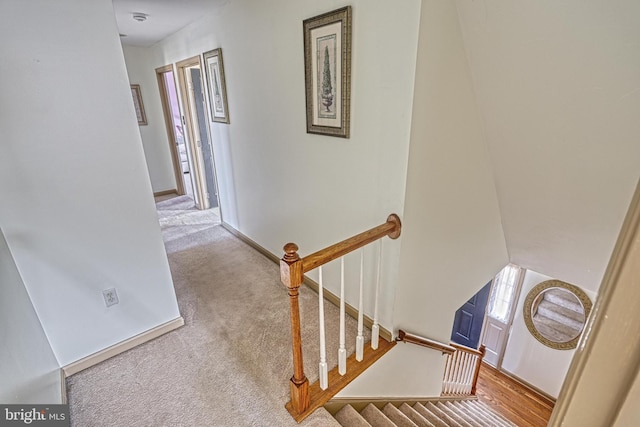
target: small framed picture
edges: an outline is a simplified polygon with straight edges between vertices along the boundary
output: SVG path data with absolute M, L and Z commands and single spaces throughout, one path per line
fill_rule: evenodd
M 222 53 L 222 49 L 220 48 L 203 53 L 208 82 L 209 96 L 212 120 L 215 122 L 226 123 L 230 123 L 229 116 L 226 89 L 225 77 Z
M 131 89 L 135 111 L 136 112 L 137 120 L 139 125 L 147 125 L 147 120 L 144 108 L 141 92 L 140 85 L 138 84 L 131 84 Z
M 351 42 L 351 7 L 347 6 L 303 21 L 306 101 L 307 133 L 312 133 L 340 137 L 349 138 L 350 126 Z

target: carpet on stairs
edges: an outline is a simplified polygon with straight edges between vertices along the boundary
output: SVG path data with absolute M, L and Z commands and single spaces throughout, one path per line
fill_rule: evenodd
M 493 411 L 483 403 L 476 399 L 461 399 L 459 400 L 438 400 L 419 402 L 405 402 L 399 403 L 383 402 L 369 403 L 359 412 L 350 404 L 343 406 L 333 417 L 344 427 L 365 427 L 369 426 L 376 427 L 515 427 L 515 425 Z

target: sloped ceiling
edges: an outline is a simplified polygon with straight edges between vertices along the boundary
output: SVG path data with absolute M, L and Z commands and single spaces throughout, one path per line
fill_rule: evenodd
M 511 262 L 592 290 L 597 290 L 640 173 L 640 3 L 636 0 L 574 0 L 501 1 L 457 0 L 457 8 L 480 114 L 483 119 L 493 167 L 504 231 Z

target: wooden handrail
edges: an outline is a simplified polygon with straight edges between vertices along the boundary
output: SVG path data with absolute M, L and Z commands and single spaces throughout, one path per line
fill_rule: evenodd
M 480 356 L 484 356 L 484 354 L 482 351 L 478 350 L 465 346 L 455 343 L 451 343 L 449 344 L 457 350 L 472 354 L 474 354 Z
M 395 214 L 390 214 L 385 223 L 347 239 L 304 257 L 302 260 L 303 266 L 303 274 L 347 254 L 357 249 L 375 241 L 383 237 L 388 236 L 392 239 L 399 238 L 401 231 L 401 223 L 399 217 Z
M 299 303 L 298 299 L 299 289 L 303 282 L 305 273 L 386 236 L 395 239 L 401 235 L 401 221 L 397 214 L 390 214 L 385 223 L 302 258 L 298 254 L 298 246 L 294 243 L 287 243 L 284 247 L 284 255 L 280 262 L 281 281 L 287 287 L 290 300 L 293 363 L 294 373 L 290 381 L 291 401 L 286 405 L 295 414 L 303 414 L 310 406 L 310 399 L 309 382 L 304 373 Z
M 402 341 L 419 345 L 429 348 L 441 351 L 444 354 L 453 354 L 456 350 L 456 348 L 450 345 L 437 341 L 431 339 L 408 333 L 403 330 L 399 330 L 398 336 L 395 341 Z

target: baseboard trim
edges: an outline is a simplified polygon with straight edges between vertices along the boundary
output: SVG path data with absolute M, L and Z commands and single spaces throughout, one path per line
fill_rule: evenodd
M 68 398 L 66 386 L 66 376 L 64 371 L 62 368 L 59 370 L 61 382 L 61 404 L 67 404 L 68 402 Z
M 154 192 L 154 197 L 160 197 L 162 196 L 174 194 L 177 195 L 179 194 L 177 190 L 178 189 L 172 189 L 168 190 L 165 190 L 157 192 Z
M 225 229 L 245 243 L 253 248 L 272 261 L 279 265 L 280 261 L 280 258 L 262 246 L 227 223 L 223 221 L 221 224 Z M 339 307 L 340 303 L 339 297 L 327 290 L 325 288 L 323 293 L 326 299 L 334 305 Z M 345 305 L 345 312 L 352 318 L 357 319 L 358 315 L 358 310 L 347 302 Z M 380 325 L 379 326 L 380 336 L 387 341 L 391 342 L 393 338 L 393 334 L 388 330 Z M 304 283 L 318 294 L 319 288 L 319 284 L 305 275 L 304 278 Z M 373 324 L 373 320 L 369 316 L 365 315 L 363 321 L 364 325 L 370 329 Z
M 184 325 L 184 320 L 181 316 L 175 319 L 158 326 L 128 339 L 67 365 L 62 368 L 65 378 L 90 367 L 144 343 L 156 338 L 180 327 Z
M 557 400 L 547 393 L 535 386 L 523 380 L 514 374 L 506 370 L 502 369 L 498 369 L 485 361 L 482 361 L 484 367 L 494 371 L 512 381 L 529 390 L 529 392 L 545 403 L 547 406 L 554 407 Z
M 221 225 L 228 231 L 233 235 L 256 250 L 263 255 L 275 263 L 279 264 L 280 260 L 277 256 L 241 232 L 226 222 L 221 220 Z

